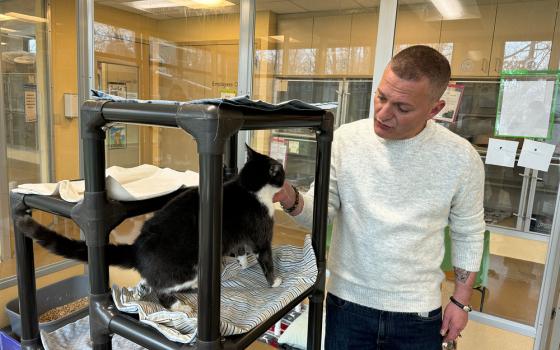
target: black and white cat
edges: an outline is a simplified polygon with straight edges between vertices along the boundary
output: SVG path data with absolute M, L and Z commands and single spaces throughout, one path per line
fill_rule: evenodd
M 198 258 L 198 248 L 199 196 L 198 187 L 191 187 L 173 199 L 143 224 L 140 234 L 132 245 L 123 244 L 109 245 L 107 251 L 107 261 L 111 265 L 137 269 L 143 279 L 139 286 L 147 291 L 153 290 L 164 307 L 174 310 L 183 310 L 174 293 L 186 291 L 197 288 Z M 237 176 L 223 185 L 223 197 L 222 256 L 243 251 L 246 247 L 258 255 L 257 259 L 269 284 L 273 287 L 279 286 L 282 281 L 278 276 L 275 279 L 271 249 L 274 210 L 272 197 L 282 186 L 285 176 L 284 169 L 278 161 L 257 152 L 247 146 L 248 160 Z M 87 247 L 85 242 L 67 238 L 35 222 L 29 214 L 16 219 L 16 224 L 22 233 L 34 239 L 42 246 L 54 253 L 72 259 L 87 261 Z

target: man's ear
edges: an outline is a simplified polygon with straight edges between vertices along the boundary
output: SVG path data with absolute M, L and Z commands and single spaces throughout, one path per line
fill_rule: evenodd
M 446 103 L 445 102 L 444 100 L 438 100 L 432 107 L 431 111 L 430 109 L 429 118 L 427 119 L 431 119 L 435 116 L 444 108 Z

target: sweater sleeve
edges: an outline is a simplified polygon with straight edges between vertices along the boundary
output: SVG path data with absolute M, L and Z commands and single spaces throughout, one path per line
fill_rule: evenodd
M 484 194 L 484 166 L 477 152 L 474 149 L 470 152 L 468 165 L 462 175 L 462 180 L 457 192 L 453 197 L 450 210 L 449 223 L 451 232 L 452 244 L 452 260 L 453 266 L 469 271 L 479 271 L 480 263 L 482 257 L 485 225 L 483 204 Z
M 333 141 L 330 169 L 329 194 L 328 207 L 328 219 L 330 223 L 336 214 L 336 213 L 340 207 L 340 202 L 336 172 L 336 168 L 338 156 L 338 152 L 336 138 L 336 131 L 335 133 L 335 138 Z M 314 196 L 315 186 L 315 181 L 311 185 L 309 190 L 304 194 L 302 194 L 304 205 L 302 212 L 298 216 L 293 217 L 296 222 L 308 228 L 311 228 L 313 219 Z

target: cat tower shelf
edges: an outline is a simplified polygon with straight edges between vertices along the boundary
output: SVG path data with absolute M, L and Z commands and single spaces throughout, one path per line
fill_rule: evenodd
M 331 145 L 333 133 L 333 116 L 331 112 L 301 103 L 291 104 L 269 105 L 244 99 L 210 100 L 179 104 L 122 102 L 102 100 L 85 101 L 81 109 L 81 136 L 83 143 L 83 155 L 85 186 L 84 200 L 76 204 L 53 197 L 11 193 L 12 216 L 16 217 L 31 209 L 36 209 L 73 219 L 84 233 L 88 249 L 90 293 L 90 334 L 94 350 L 111 349 L 111 334 L 118 334 L 148 349 L 244 349 L 305 298 L 309 297 L 308 349 L 320 349 L 325 282 L 327 211 Z M 105 184 L 105 125 L 115 122 L 156 125 L 182 128 L 194 137 L 198 147 L 200 171 L 200 204 L 199 251 L 203 252 L 199 261 L 198 306 L 198 336 L 195 344 L 189 345 L 172 342 L 154 329 L 117 310 L 112 300 L 109 284 L 109 272 L 105 254 L 110 231 L 125 219 L 159 209 L 181 190 L 165 196 L 134 202 L 121 202 L 108 199 Z M 238 130 L 273 129 L 279 128 L 311 128 L 317 132 L 317 157 L 315 177 L 315 199 L 312 235 L 312 244 L 316 254 L 318 274 L 316 283 L 267 320 L 247 333 L 223 338 L 220 333 L 220 289 L 222 210 L 222 184 L 224 179 L 236 173 L 237 135 Z M 22 331 L 21 344 L 23 349 L 41 349 L 38 323 L 33 248 L 31 239 L 26 237 L 15 228 L 16 257 Z

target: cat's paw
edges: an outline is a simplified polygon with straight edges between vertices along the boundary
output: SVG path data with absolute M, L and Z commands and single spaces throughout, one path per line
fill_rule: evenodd
M 144 297 L 152 292 L 152 288 L 148 285 L 146 281 L 142 280 L 141 280 L 136 287 L 133 293 L 133 297 L 136 299 L 140 299 Z
M 271 287 L 274 288 L 279 287 L 281 285 L 282 281 L 283 280 L 279 277 L 276 277 Z
M 192 313 L 192 308 L 186 304 L 183 303 L 178 300 L 174 302 L 169 309 L 172 311 L 182 312 L 188 314 Z
M 240 264 L 242 269 L 246 269 L 248 266 L 248 261 L 246 253 L 245 255 L 236 256 L 239 263 Z

